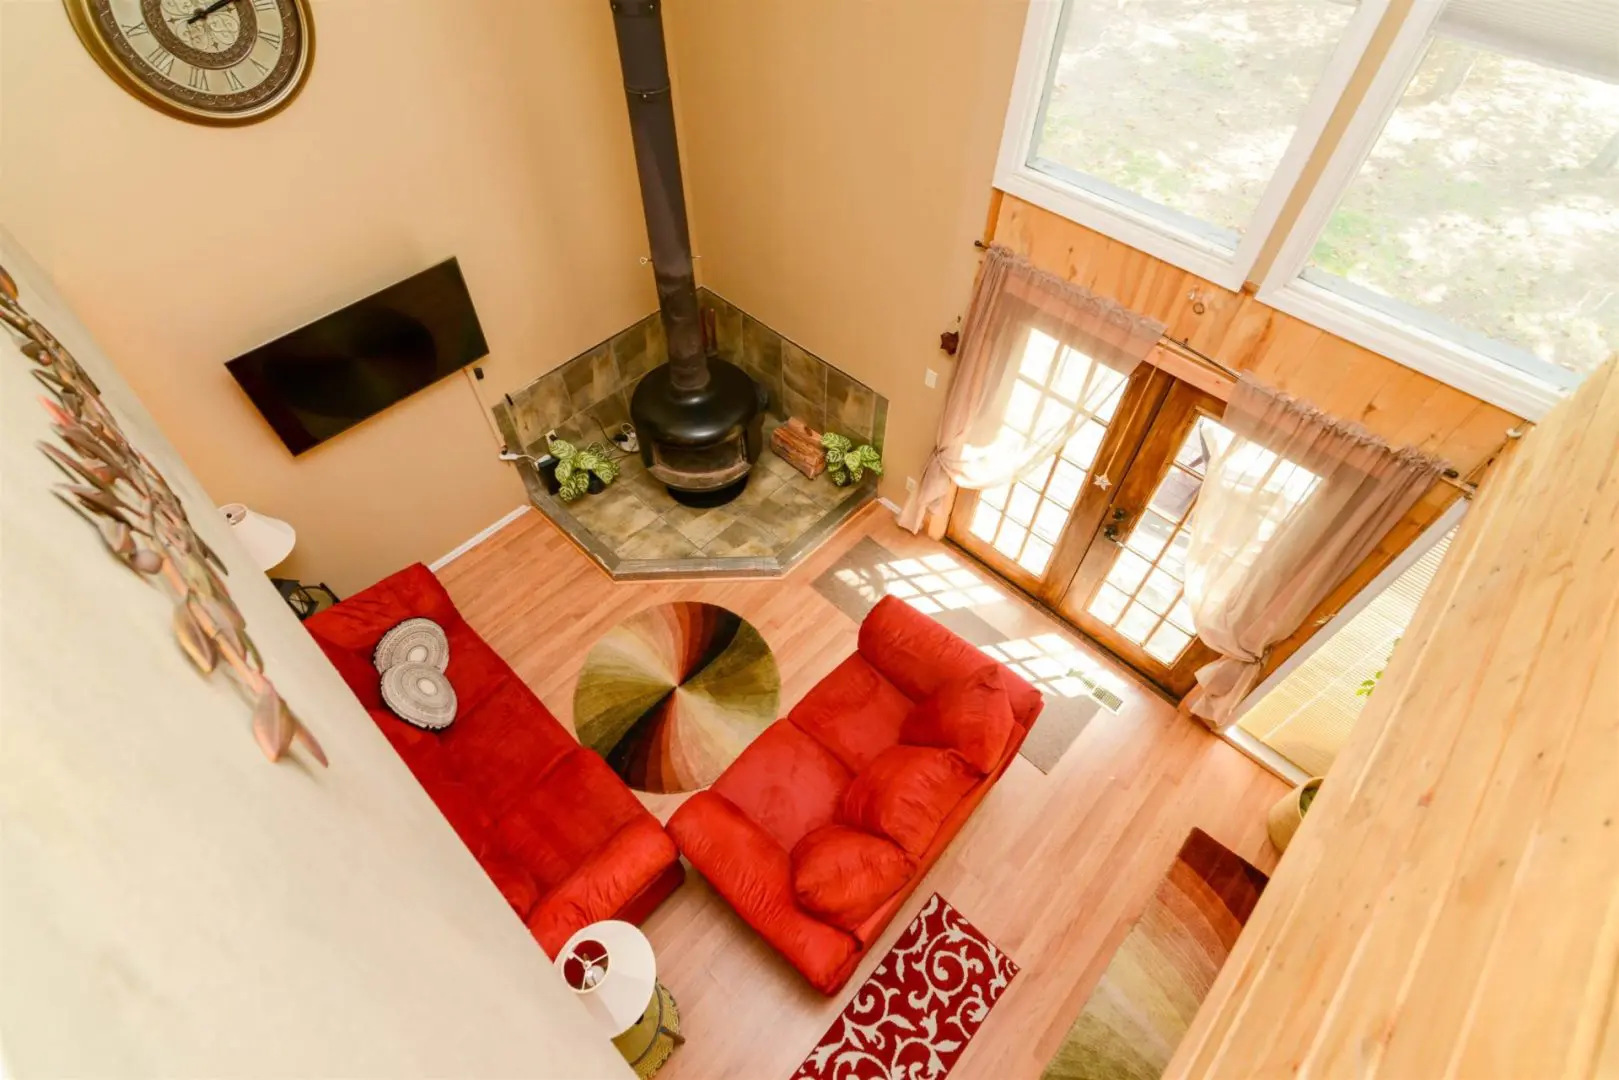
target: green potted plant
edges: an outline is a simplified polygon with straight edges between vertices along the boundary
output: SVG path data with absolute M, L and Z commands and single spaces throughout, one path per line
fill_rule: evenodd
M 555 478 L 558 485 L 558 497 L 565 502 L 572 502 L 589 492 L 602 490 L 615 481 L 619 474 L 619 468 L 606 446 L 598 441 L 581 449 L 561 439 L 550 439 L 548 443 L 549 454 L 556 459 Z
M 835 485 L 840 487 L 859 482 L 867 471 L 879 476 L 883 473 L 881 457 L 878 451 L 867 443 L 856 447 L 849 438 L 832 432 L 822 434 L 821 443 L 826 452 L 827 473 Z
M 1384 667 L 1377 670 L 1368 678 L 1362 681 L 1354 692 L 1357 697 L 1369 697 L 1378 685 L 1386 669 L 1388 661 L 1386 658 Z M 1390 647 L 1390 659 L 1394 648 L 1400 643 L 1401 638 L 1395 638 Z
M 1304 817 L 1317 795 L 1323 779 L 1315 776 L 1291 791 L 1272 807 L 1267 818 L 1268 833 L 1271 841 L 1278 851 L 1285 851 L 1301 824 Z

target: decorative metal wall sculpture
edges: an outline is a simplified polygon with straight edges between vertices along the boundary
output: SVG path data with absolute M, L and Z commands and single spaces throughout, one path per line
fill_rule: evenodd
M 69 479 L 54 486 L 55 494 L 94 526 L 110 551 L 127 567 L 164 590 L 173 602 L 172 629 L 181 648 L 204 676 L 222 665 L 253 704 L 251 730 L 269 761 L 278 761 L 296 740 L 324 767 L 328 760 L 314 735 L 295 717 L 263 672 L 263 662 L 225 585 L 223 563 L 193 529 L 177 496 L 154 465 L 132 445 L 103 401 L 94 381 L 50 332 L 22 308 L 15 280 L 0 266 L 0 319 L 20 341 L 21 351 L 36 365 L 32 373 L 50 395 L 41 399 L 62 446 L 41 440 L 37 446 Z

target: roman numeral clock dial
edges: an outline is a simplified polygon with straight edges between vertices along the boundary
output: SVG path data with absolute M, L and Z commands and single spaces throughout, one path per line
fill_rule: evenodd
M 196 123 L 230 125 L 250 123 L 267 118 L 290 103 L 308 77 L 313 55 L 313 29 L 308 0 L 63 0 L 81 41 L 111 78 L 137 98 L 173 116 Z

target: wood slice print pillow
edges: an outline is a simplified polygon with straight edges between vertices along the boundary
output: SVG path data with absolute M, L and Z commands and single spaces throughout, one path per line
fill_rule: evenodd
M 427 618 L 411 618 L 403 621 L 388 631 L 379 641 L 373 653 L 373 661 L 381 675 L 380 695 L 389 709 L 406 722 L 427 730 L 441 730 L 454 721 L 458 704 L 454 690 L 445 674 L 449 657 L 447 635 L 437 623 Z

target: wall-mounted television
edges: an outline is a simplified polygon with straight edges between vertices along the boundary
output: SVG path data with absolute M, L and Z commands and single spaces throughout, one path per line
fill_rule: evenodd
M 487 344 L 458 263 L 454 257 L 227 362 L 228 369 L 292 453 L 300 454 L 399 401 L 487 355 Z

